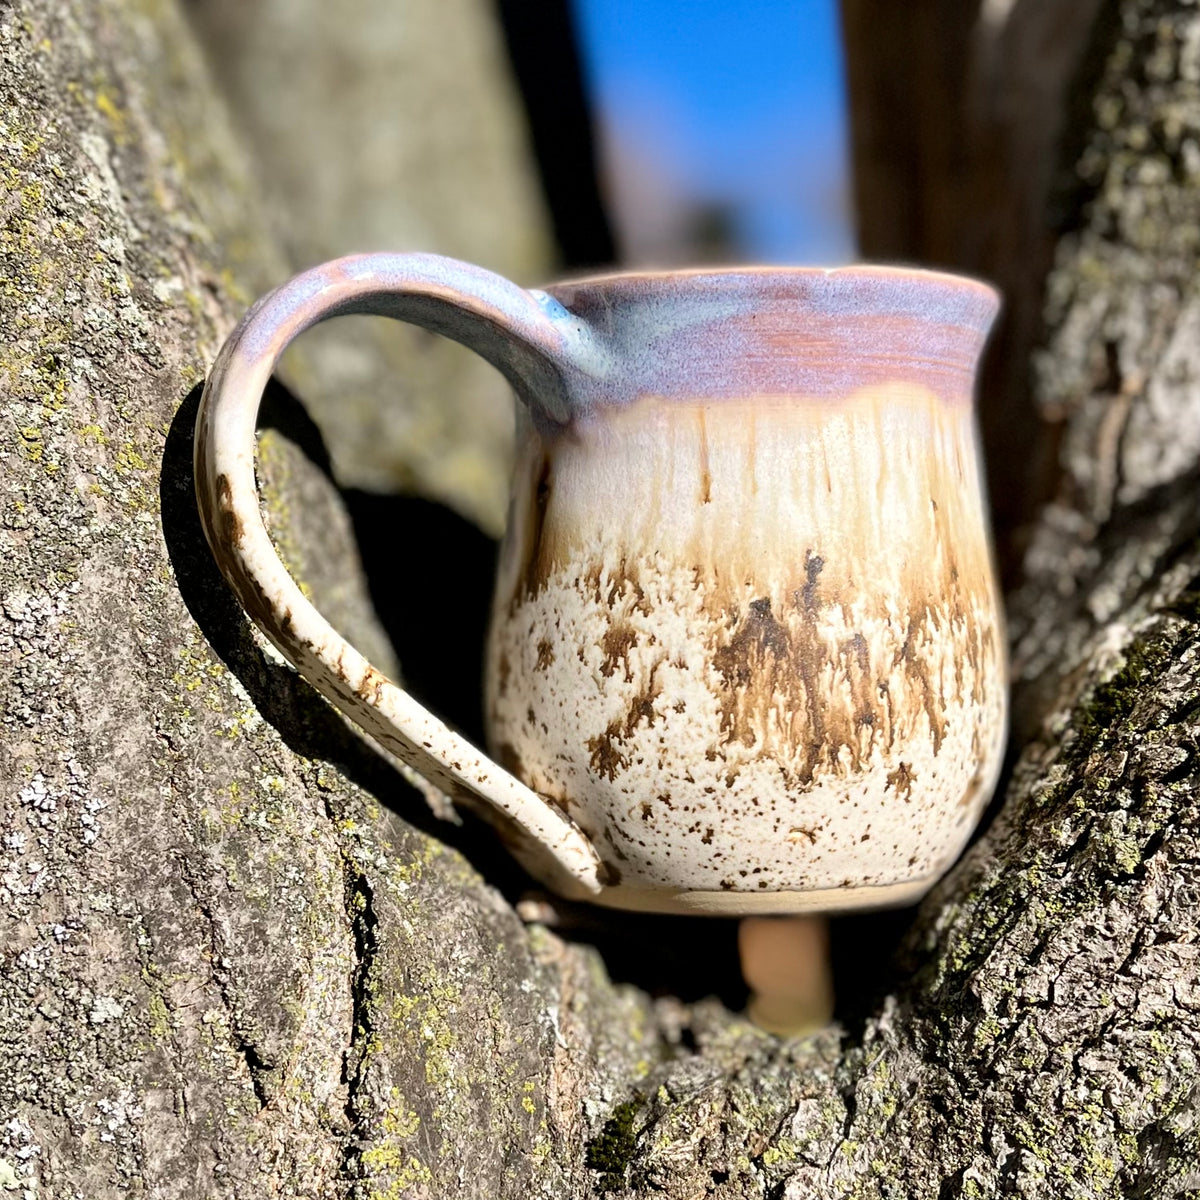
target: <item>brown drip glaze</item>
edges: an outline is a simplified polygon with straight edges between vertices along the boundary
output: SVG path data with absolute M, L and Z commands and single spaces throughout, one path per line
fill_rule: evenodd
M 828 403 L 644 401 L 579 422 L 560 439 L 530 432 L 521 452 L 514 512 L 530 514 L 510 535 L 512 564 L 502 570 L 492 647 L 529 709 L 493 704 L 492 736 L 518 749 L 523 779 L 537 791 L 566 795 L 603 835 L 605 858 L 621 854 L 627 884 L 702 889 L 751 886 L 721 870 L 751 827 L 772 831 L 747 875 L 774 888 L 847 886 L 841 847 L 853 842 L 863 886 L 887 885 L 939 867 L 963 827 L 942 814 L 978 809 L 981 776 L 991 776 L 1002 717 L 1004 669 L 969 413 L 917 388 L 891 388 L 852 396 L 831 412 Z M 551 621 L 571 652 L 551 655 L 537 631 Z M 923 821 L 938 832 L 916 851 L 901 838 L 919 836 Z

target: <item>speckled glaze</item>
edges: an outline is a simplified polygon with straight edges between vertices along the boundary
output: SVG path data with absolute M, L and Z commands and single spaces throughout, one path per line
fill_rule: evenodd
M 1004 640 L 987 539 L 972 404 L 973 374 L 997 301 L 985 285 L 951 276 L 888 268 L 754 269 L 599 277 L 529 293 L 476 268 L 423 254 L 344 259 L 309 272 L 258 304 L 231 338 L 207 386 L 196 442 L 201 511 L 218 560 L 251 615 L 301 671 L 383 744 L 454 796 L 482 800 L 520 859 L 555 890 L 601 903 L 653 911 L 778 912 L 888 905 L 917 898 L 953 861 L 973 829 L 999 770 L 1006 723 Z M 426 325 L 474 347 L 509 376 L 526 406 L 488 650 L 487 710 L 493 763 L 372 668 L 319 617 L 282 569 L 262 527 L 253 480 L 253 417 L 270 369 L 289 340 L 325 315 L 378 311 Z

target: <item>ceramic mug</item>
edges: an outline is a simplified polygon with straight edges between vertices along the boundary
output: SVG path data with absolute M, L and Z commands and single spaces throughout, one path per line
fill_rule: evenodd
M 927 890 L 963 848 L 996 781 L 1006 729 L 1005 639 L 990 553 L 973 410 L 973 379 L 998 298 L 985 284 L 944 274 L 861 265 L 834 270 L 753 268 L 607 275 L 529 292 L 482 269 L 429 254 L 348 257 L 306 272 L 256 303 L 228 340 L 206 385 L 197 427 L 196 474 L 201 515 L 217 561 L 248 613 L 305 678 L 389 750 L 451 796 L 481 804 L 527 869 L 560 894 L 630 909 L 724 913 L 826 911 L 909 902 Z M 484 755 L 367 662 L 314 609 L 281 564 L 261 521 L 254 469 L 256 409 L 275 363 L 291 339 L 325 317 L 384 313 L 467 344 L 506 374 L 522 401 L 512 505 L 500 563 L 487 656 L 486 718 L 495 760 Z

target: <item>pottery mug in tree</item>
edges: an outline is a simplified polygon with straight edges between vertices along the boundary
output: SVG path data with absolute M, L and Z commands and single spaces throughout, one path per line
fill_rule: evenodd
M 453 797 L 480 803 L 526 868 L 561 895 L 637 910 L 747 914 L 883 906 L 917 899 L 953 861 L 970 835 L 997 777 L 1006 727 L 1005 642 L 988 538 L 973 409 L 973 377 L 998 298 L 985 284 L 944 274 L 861 265 L 834 270 L 757 268 L 615 274 L 528 291 L 482 269 L 424 253 L 345 257 L 302 274 L 256 303 L 228 340 L 207 383 L 196 430 L 196 476 L 204 527 L 218 562 L 245 609 L 301 674 L 390 751 Z M 500 369 L 523 400 L 510 516 L 500 562 L 487 655 L 486 716 L 493 757 L 483 754 L 371 665 L 316 612 L 281 564 L 261 520 L 254 468 L 256 410 L 272 369 L 289 341 L 323 318 L 355 313 L 385 314 L 457 339 Z

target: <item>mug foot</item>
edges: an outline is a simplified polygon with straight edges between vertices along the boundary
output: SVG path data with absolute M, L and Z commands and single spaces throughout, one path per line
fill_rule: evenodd
M 738 943 L 743 978 L 750 992 L 745 1015 L 762 1030 L 790 1038 L 814 1033 L 831 1022 L 834 1009 L 834 992 L 829 943 L 829 921 L 821 914 L 803 913 L 784 916 L 748 916 L 739 922 Z
M 917 902 L 933 885 L 939 876 L 935 875 L 917 881 L 882 885 L 866 885 L 796 891 L 676 891 L 620 885 L 604 888 L 599 894 L 588 897 L 589 902 L 603 906 L 631 911 L 680 914 L 733 916 L 754 915 L 779 915 L 807 912 L 829 913 L 897 907 Z

